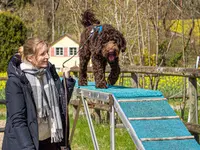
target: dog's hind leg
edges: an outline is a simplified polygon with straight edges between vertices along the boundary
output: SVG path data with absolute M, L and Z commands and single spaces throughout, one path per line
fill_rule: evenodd
M 78 84 L 82 86 L 87 85 L 87 66 L 90 59 L 90 56 L 91 54 L 89 50 L 87 51 L 80 51 L 80 60 L 79 69 L 80 67 L 79 72 L 79 79 Z
M 105 78 L 105 72 L 106 62 L 107 64 L 106 60 L 105 60 L 100 56 L 94 56 L 92 57 L 93 71 L 95 79 L 95 82 L 96 88 L 107 88 L 107 84 Z
M 108 78 L 108 84 L 113 85 L 117 82 L 120 72 L 120 69 L 118 60 L 112 63 L 109 63 L 111 68 L 111 71 Z

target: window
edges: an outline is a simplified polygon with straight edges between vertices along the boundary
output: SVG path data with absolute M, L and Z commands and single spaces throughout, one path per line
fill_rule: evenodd
M 61 47 L 56 47 L 56 56 L 63 56 L 64 54 L 63 48 Z
M 69 56 L 76 55 L 77 55 L 77 48 L 75 47 L 70 47 L 69 50 Z

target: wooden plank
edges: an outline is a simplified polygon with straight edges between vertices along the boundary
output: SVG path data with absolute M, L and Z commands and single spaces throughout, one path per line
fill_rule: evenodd
M 105 104 L 95 103 L 88 101 L 88 107 L 91 108 L 100 110 L 109 111 L 110 109 L 109 104 Z M 79 104 L 79 100 L 71 100 L 70 103 L 71 105 L 78 106 Z
M 198 124 L 190 123 L 186 122 L 184 123 L 188 130 L 193 133 L 200 134 L 200 125 Z
M 0 104 L 6 104 L 6 101 L 1 99 L 0 102 Z
M 5 130 L 5 128 L 0 128 L 0 132 L 4 132 Z
M 131 73 L 132 85 L 133 87 L 138 88 L 139 87 L 139 83 L 137 74 L 135 73 Z
M 119 99 L 118 102 L 138 102 L 151 101 L 157 101 L 168 100 L 165 98 L 148 98 L 144 99 Z
M 188 130 L 192 133 L 196 134 L 200 134 L 200 125 L 199 124 L 195 124 L 186 122 L 184 123 Z M 124 128 L 124 125 L 122 124 L 116 124 L 116 128 Z
M 181 140 L 190 139 L 194 139 L 194 136 L 182 136 L 180 137 L 170 137 L 156 138 L 143 138 L 139 139 L 143 142 L 146 141 L 157 141 L 170 140 Z
M 76 113 L 75 116 L 75 118 L 73 122 L 73 126 L 71 130 L 69 141 L 70 146 L 71 145 L 75 131 L 77 123 L 79 116 L 79 114 L 81 106 L 82 101 L 81 100 L 77 100 L 78 102 L 78 106 L 75 113 Z
M 131 65 L 128 67 L 122 67 L 121 69 L 121 73 L 133 73 L 150 74 L 164 75 L 169 76 L 177 76 L 194 77 L 200 77 L 200 71 L 199 69 L 191 68 L 171 67 L 164 67 L 146 66 L 135 66 Z M 72 67 L 71 69 L 70 67 L 70 72 L 79 72 L 79 68 L 77 67 Z M 92 74 L 93 70 L 92 67 L 88 67 L 87 70 L 87 72 L 91 72 Z M 107 73 L 111 72 L 110 71 L 110 69 L 108 66 L 105 71 Z
M 0 81 L 5 81 L 9 78 L 6 77 L 0 77 Z
M 193 123 L 199 124 L 198 123 L 198 101 L 197 94 L 198 96 L 197 87 L 197 81 L 196 81 L 197 79 L 196 78 L 192 78 L 190 77 L 188 81 L 189 81 L 189 89 L 188 91 L 189 95 L 188 93 L 189 97 L 189 109 L 188 118 L 188 122 Z
M 178 116 L 164 116 L 162 117 L 143 117 L 131 118 L 127 118 L 131 121 L 138 120 L 158 120 L 171 119 L 176 119 L 180 117 Z

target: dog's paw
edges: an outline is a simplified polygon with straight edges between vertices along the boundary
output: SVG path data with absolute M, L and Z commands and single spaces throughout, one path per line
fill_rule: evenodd
M 88 86 L 87 81 L 80 81 L 79 79 L 78 85 L 81 86 L 87 86 L 87 84 Z
M 98 88 L 102 88 L 103 89 L 108 88 L 106 84 L 100 83 L 102 84 L 96 84 L 96 86 L 94 87 Z
M 117 82 L 118 78 L 112 78 L 110 77 L 107 82 L 108 82 L 109 85 L 113 85 Z
M 98 88 L 105 89 L 109 87 L 105 86 L 96 86 L 96 88 Z

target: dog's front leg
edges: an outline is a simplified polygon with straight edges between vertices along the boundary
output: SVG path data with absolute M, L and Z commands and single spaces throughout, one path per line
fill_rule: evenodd
M 96 88 L 107 88 L 107 84 L 105 78 L 105 71 L 106 63 L 107 63 L 105 59 L 102 58 L 104 57 L 98 56 L 93 56 L 92 58 L 93 70 L 95 81 Z
M 108 84 L 114 85 L 117 81 L 120 73 L 120 69 L 119 64 L 117 59 L 115 62 L 109 63 L 111 68 L 111 73 L 109 75 L 108 80 Z
M 80 59 L 79 72 L 79 79 L 78 84 L 81 86 L 87 85 L 87 66 L 90 59 L 90 53 L 87 54 L 87 55 L 84 53 L 80 53 L 80 57 L 81 55 Z

